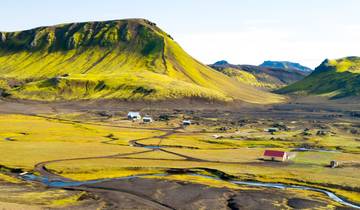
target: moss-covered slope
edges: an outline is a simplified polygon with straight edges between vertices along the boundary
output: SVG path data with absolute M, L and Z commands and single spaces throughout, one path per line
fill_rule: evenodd
M 66 24 L 47 27 L 42 27 L 25 31 L 13 32 L 1 32 L 0 37 L 0 72 L 2 80 L 9 84 L 1 84 L 4 88 L 10 97 L 39 100 L 97 99 L 156 100 L 187 98 L 199 98 L 224 101 L 239 100 L 255 103 L 270 103 L 282 101 L 282 97 L 277 95 L 260 91 L 232 79 L 202 64 L 190 56 L 168 35 L 151 22 L 143 19 L 129 19 L 123 20 Z M 16 83 L 12 85 L 8 83 Z
M 335 60 L 325 60 L 320 66 L 316 68 L 314 72 L 307 77 L 305 79 L 291 85 L 279 90 L 279 93 L 311 94 L 322 95 L 327 96 L 331 98 L 340 98 L 350 96 L 360 96 L 360 57 L 347 57 Z
M 291 84 L 304 78 L 304 77 L 310 73 L 288 68 L 274 68 L 258 66 L 248 65 L 238 65 L 230 64 L 225 61 L 219 61 L 209 66 L 223 73 L 228 76 L 237 80 L 241 82 L 252 86 L 257 87 L 274 90 L 285 86 Z

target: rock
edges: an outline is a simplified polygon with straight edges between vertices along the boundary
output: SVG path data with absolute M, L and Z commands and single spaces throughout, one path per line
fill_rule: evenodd
M 224 132 L 231 129 L 232 128 L 226 127 L 220 127 L 219 129 L 220 131 L 224 131 Z
M 289 206 L 295 209 L 312 209 L 316 207 L 326 207 L 326 203 L 322 202 L 316 201 L 300 198 L 290 198 L 287 203 Z
M 96 113 L 100 116 L 105 117 L 112 117 L 113 115 L 113 114 L 107 111 L 99 111 Z
M 170 120 L 170 116 L 165 114 L 163 114 L 159 116 L 159 120 L 162 121 L 166 121 Z
M 333 160 L 330 162 L 330 167 L 332 168 L 336 168 L 340 165 L 339 164 L 337 161 Z
M 1 37 L 0 41 L 2 42 L 5 42 L 6 40 L 6 35 L 5 34 L 0 32 L 0 39 Z
M 323 130 L 321 130 L 317 131 L 317 134 L 315 135 L 320 136 L 324 136 L 328 134 L 328 132 Z

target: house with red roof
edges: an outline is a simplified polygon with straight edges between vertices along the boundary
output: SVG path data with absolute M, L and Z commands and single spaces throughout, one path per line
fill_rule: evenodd
M 263 155 L 263 159 L 266 160 L 279 161 L 283 161 L 287 160 L 289 156 L 287 152 L 283 151 L 271 150 L 265 150 Z

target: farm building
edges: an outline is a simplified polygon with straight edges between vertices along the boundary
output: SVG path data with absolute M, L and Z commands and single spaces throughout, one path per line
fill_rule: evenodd
M 218 135 L 216 134 L 212 136 L 216 139 L 222 139 L 224 137 L 222 135 Z
M 183 126 L 189 126 L 193 123 L 189 120 L 183 120 L 182 123 Z
M 263 157 L 264 160 L 280 161 L 284 161 L 287 160 L 289 156 L 287 152 L 282 151 L 270 150 L 265 150 Z
M 127 116 L 129 120 L 137 120 L 141 119 L 141 116 L 139 112 L 129 112 Z
M 272 133 L 274 132 L 278 132 L 280 130 L 277 128 L 268 128 L 264 130 L 264 131 Z
M 152 117 L 148 116 L 144 116 L 146 117 L 143 117 L 143 122 L 146 123 L 152 123 L 153 121 Z

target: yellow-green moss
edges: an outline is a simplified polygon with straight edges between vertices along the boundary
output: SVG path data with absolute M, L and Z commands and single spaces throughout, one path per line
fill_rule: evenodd
M 238 82 L 202 64 L 191 57 L 174 41 L 164 32 L 148 21 L 139 19 L 126 20 L 67 24 L 41 28 L 23 32 L 6 33 L 7 40 L 0 52 L 0 73 L 4 79 L 15 78 L 27 84 L 18 88 L 14 88 L 10 91 L 13 97 L 26 99 L 45 100 L 94 99 L 111 98 L 137 100 L 141 99 L 150 100 L 162 100 L 184 98 L 199 98 L 224 101 L 241 100 L 256 103 L 276 103 L 285 100 L 282 96 L 264 92 Z M 32 47 L 28 39 L 35 44 L 37 48 Z M 67 75 L 66 79 L 58 77 L 62 75 Z M 25 37 L 19 40 L 18 36 Z

